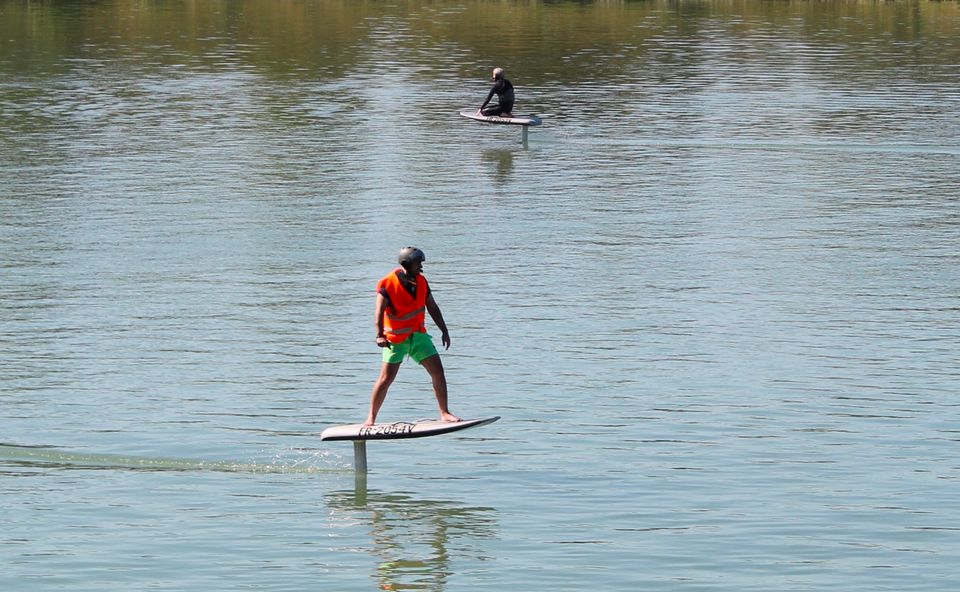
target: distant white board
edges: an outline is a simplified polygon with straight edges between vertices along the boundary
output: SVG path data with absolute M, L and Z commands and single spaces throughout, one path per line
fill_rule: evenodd
M 437 420 L 424 420 L 412 422 L 379 423 L 368 427 L 361 424 L 354 424 L 334 426 L 324 430 L 321 435 L 321 440 L 329 441 L 346 440 L 361 441 L 370 440 L 416 438 L 437 435 L 490 424 L 500 419 L 499 415 L 485 418 L 448 422 Z
M 542 124 L 542 120 L 538 117 L 534 115 L 509 117 L 491 116 L 487 116 L 480 114 L 475 111 L 461 111 L 459 114 L 464 117 L 478 121 L 488 123 L 530 126 L 538 126 Z

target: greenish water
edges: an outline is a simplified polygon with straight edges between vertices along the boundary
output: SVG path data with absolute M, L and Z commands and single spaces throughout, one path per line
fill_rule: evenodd
M 577 590 L 948 591 L 960 575 L 957 442 L 960 197 L 960 5 L 955 2 L 118 2 L 0 2 L 0 516 L 0 588 L 7 590 Z M 453 411 L 465 417 L 503 416 L 497 424 L 444 437 L 370 444 L 368 479 L 354 478 L 349 443 L 320 443 L 325 426 L 362 421 L 379 361 L 371 323 L 374 285 L 406 243 L 427 251 L 426 273 L 453 335 L 445 358 Z M 505 66 L 519 94 L 516 111 L 544 118 L 523 146 L 517 128 L 482 125 L 456 116 L 483 101 L 494 65 Z M 380 413 L 385 422 L 435 414 L 425 371 L 406 365 Z

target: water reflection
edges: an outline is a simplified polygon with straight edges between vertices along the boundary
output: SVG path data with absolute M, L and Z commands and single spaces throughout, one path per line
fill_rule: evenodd
M 449 578 L 454 574 L 452 566 L 454 562 L 479 561 L 488 555 L 486 540 L 498 538 L 496 508 L 480 506 L 465 506 L 452 501 L 420 498 L 403 492 L 390 492 L 367 489 L 365 480 L 358 478 L 355 489 L 332 492 L 325 496 L 326 505 L 330 510 L 333 522 L 343 524 L 369 523 L 370 550 L 376 561 L 376 568 L 372 575 L 381 590 L 421 590 L 444 591 Z
M 514 157 L 512 149 L 487 149 L 482 154 L 482 159 L 485 165 L 490 171 L 490 178 L 494 180 L 497 184 L 504 184 L 509 181 L 514 168 Z

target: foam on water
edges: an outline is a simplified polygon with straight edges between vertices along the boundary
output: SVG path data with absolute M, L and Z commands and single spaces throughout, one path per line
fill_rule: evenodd
M 65 468 L 95 468 L 125 470 L 164 471 L 207 471 L 241 473 L 317 474 L 330 473 L 342 473 L 350 469 L 328 451 L 311 451 L 299 449 L 289 449 L 275 453 L 273 459 L 269 462 L 151 457 L 144 457 L 116 454 L 71 451 L 53 447 L 19 446 L 0 443 L 0 463 L 12 463 L 30 466 Z

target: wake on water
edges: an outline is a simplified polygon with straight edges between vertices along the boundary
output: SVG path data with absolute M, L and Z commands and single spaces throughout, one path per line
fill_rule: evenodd
M 304 449 L 286 449 L 277 453 L 268 461 L 244 461 L 141 457 L 118 454 L 75 452 L 48 446 L 24 446 L 0 443 L 0 464 L 11 463 L 24 466 L 67 468 L 89 468 L 157 471 L 199 471 L 286 474 L 308 474 L 341 473 L 351 470 L 349 465 L 343 463 L 339 456 L 331 453 Z

